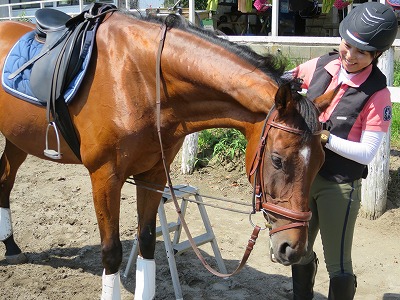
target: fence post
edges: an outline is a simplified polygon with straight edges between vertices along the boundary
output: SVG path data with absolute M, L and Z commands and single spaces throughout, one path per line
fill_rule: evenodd
M 384 213 L 386 209 L 389 174 L 390 150 L 390 127 L 388 132 L 385 136 L 381 146 L 378 150 L 378 152 L 372 162 L 368 165 L 369 171 L 368 177 L 363 181 L 362 186 L 361 215 L 369 219 L 377 219 Z M 394 71 L 393 67 L 394 55 L 394 50 L 392 46 L 388 51 L 384 52 L 379 61 L 378 66 L 386 76 L 387 80 L 387 85 L 391 86 L 393 82 L 393 75 Z
M 198 143 L 198 139 L 199 133 L 197 132 L 186 136 L 182 147 L 182 155 L 181 170 L 182 174 L 192 174 L 194 170 L 196 155 L 197 157 Z

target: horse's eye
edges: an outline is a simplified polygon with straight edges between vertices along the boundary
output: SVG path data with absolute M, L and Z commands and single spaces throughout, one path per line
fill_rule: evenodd
M 274 167 L 274 168 L 278 169 L 282 169 L 282 160 L 279 156 L 272 154 L 271 156 L 271 160 Z

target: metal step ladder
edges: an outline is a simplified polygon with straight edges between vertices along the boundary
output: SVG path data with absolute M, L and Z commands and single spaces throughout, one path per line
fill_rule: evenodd
M 192 248 L 188 240 L 180 241 L 182 227 L 179 219 L 175 222 L 167 222 L 164 204 L 173 202 L 169 189 L 165 187 L 158 210 L 159 220 L 161 225 L 156 228 L 156 236 L 163 236 L 165 248 L 173 284 L 176 299 L 183 299 L 183 297 L 176 265 L 175 256 L 176 255 Z M 227 271 L 220 252 L 210 221 L 201 197 L 196 187 L 185 185 L 178 185 L 174 187 L 176 198 L 181 200 L 181 208 L 182 216 L 185 216 L 186 211 L 190 197 L 194 197 L 204 225 L 206 232 L 197 236 L 192 236 L 197 246 L 199 246 L 207 243 L 211 243 L 217 265 L 221 273 L 227 273 Z M 137 237 L 136 235 L 133 244 L 126 268 L 123 277 L 127 279 L 137 258 L 139 250 Z M 171 231 L 175 233 L 172 242 L 170 236 Z

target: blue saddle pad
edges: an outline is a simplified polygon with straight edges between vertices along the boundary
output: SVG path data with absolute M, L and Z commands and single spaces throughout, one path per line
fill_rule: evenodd
M 40 53 L 43 46 L 43 44 L 38 42 L 35 38 L 35 30 L 24 35 L 12 48 L 5 61 L 2 74 L 2 85 L 5 91 L 16 97 L 37 105 L 46 106 L 47 102 L 47 99 L 38 99 L 31 90 L 30 85 L 30 80 L 32 65 L 24 70 L 12 79 L 8 79 L 8 76 L 21 67 L 25 63 Z M 79 71 L 66 90 L 64 94 L 65 103 L 69 103 L 75 95 L 87 69 L 91 55 L 92 47 L 87 52 L 82 65 Z

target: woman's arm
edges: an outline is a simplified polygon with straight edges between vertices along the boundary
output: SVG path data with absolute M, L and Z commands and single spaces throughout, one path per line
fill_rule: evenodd
M 376 154 L 385 134 L 384 132 L 374 131 L 363 131 L 362 133 L 360 142 L 355 142 L 344 139 L 331 134 L 328 142 L 325 147 L 330 150 L 344 157 L 357 162 L 361 164 L 366 165 L 370 163 L 373 159 Z

